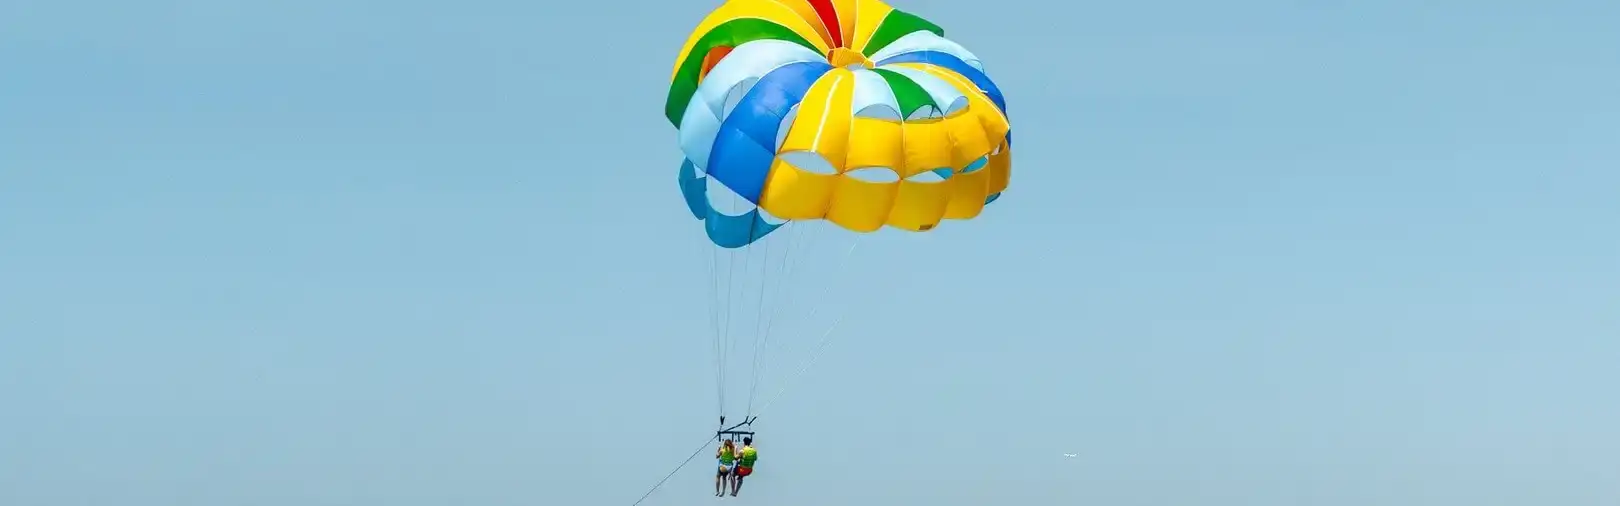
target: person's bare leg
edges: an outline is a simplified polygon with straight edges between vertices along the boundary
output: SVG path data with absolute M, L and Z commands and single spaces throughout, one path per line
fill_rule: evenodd
M 736 475 L 735 474 L 732 481 L 731 492 L 731 496 L 736 497 L 740 488 L 744 477 Z
M 716 488 L 715 496 L 719 497 L 723 495 L 723 490 L 725 479 L 725 475 L 717 474 L 715 478 L 715 490 Z

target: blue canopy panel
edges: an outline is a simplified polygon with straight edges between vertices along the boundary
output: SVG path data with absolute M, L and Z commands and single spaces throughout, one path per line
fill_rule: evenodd
M 741 215 L 727 215 L 717 210 L 709 198 L 707 177 L 698 175 L 693 162 L 683 159 L 679 175 L 679 185 L 683 196 L 690 211 L 696 219 L 704 221 L 707 237 L 717 246 L 730 249 L 740 248 L 758 241 L 786 223 L 768 223 L 757 207 Z
M 779 67 L 764 75 L 741 99 L 737 105 L 722 122 L 704 171 L 751 203 L 758 204 L 766 178 L 776 156 L 776 142 L 783 120 L 819 78 L 834 67 L 822 62 L 797 62 Z

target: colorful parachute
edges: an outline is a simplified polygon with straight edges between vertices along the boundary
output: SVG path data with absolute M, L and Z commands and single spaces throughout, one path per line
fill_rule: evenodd
M 835 226 L 858 234 L 832 234 L 856 239 L 886 226 L 911 231 L 930 231 L 944 219 L 972 220 L 1009 185 L 1011 142 L 1005 99 L 972 52 L 945 38 L 939 26 L 875 0 L 729 0 L 702 20 L 677 56 L 664 113 L 678 130 L 679 145 L 685 156 L 678 181 L 691 213 L 705 224 L 712 279 L 710 292 L 720 414 L 727 413 L 727 379 L 734 366 L 753 363 L 745 375 L 749 402 L 741 420 L 753 420 L 757 389 L 774 347 L 792 347 L 796 342 L 771 339 L 785 308 L 810 309 L 809 322 L 819 309 L 789 302 L 802 291 L 786 288 L 798 274 L 829 283 L 839 272 L 810 272 L 815 260 L 835 259 L 840 272 L 855 245 L 839 246 L 823 254 L 800 251 L 815 246 L 797 233 Z M 849 302 L 856 297 L 829 295 L 827 289 L 807 302 Z M 805 331 L 823 340 L 807 349 L 819 354 L 831 325 Z M 753 350 L 739 349 L 736 336 L 752 336 Z M 860 295 L 884 283 L 863 277 Z M 737 350 L 750 359 L 732 363 Z M 796 369 L 802 374 L 814 355 Z
M 943 219 L 972 219 L 1007 186 L 1010 172 L 1010 129 L 1003 96 L 971 52 L 945 38 L 939 26 L 875 0 L 730 0 L 704 19 L 682 48 L 673 71 L 664 113 L 678 129 L 680 146 L 687 157 L 681 172 L 681 187 L 693 214 L 705 223 L 709 237 L 718 247 L 735 248 L 748 245 L 777 229 L 784 220 L 826 220 L 851 231 L 872 232 L 886 226 L 913 231 L 931 230 Z M 716 209 L 705 178 L 710 178 L 751 205 L 749 211 L 734 216 Z

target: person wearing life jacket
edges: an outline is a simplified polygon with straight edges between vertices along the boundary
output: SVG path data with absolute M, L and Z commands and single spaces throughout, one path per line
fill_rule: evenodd
M 733 472 L 736 459 L 737 451 L 734 443 L 729 439 L 723 441 L 721 446 L 717 450 L 717 457 L 719 465 L 717 474 L 715 480 L 716 491 L 715 496 L 719 497 L 724 495 L 724 488 L 728 481 L 733 481 L 733 491 L 732 495 L 735 495 Z
M 736 497 L 745 477 L 751 474 L 757 460 L 757 451 L 752 445 L 752 437 L 744 437 L 743 442 L 743 446 L 739 452 L 737 462 L 732 474 L 731 496 Z

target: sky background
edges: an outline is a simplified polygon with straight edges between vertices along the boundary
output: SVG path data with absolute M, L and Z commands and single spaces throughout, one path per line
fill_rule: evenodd
M 979 219 L 924 234 L 879 233 L 844 271 L 858 289 L 823 358 L 761 419 L 761 467 L 739 500 L 753 504 L 1364 506 L 1613 506 L 1620 495 L 1620 47 L 1620 3 L 1604 0 L 980 2 L 896 0 L 978 54 L 1007 95 L 1018 140 L 1010 190 Z M 685 211 L 674 182 L 680 153 L 662 108 L 670 67 L 687 33 L 717 2 L 0 0 L 0 502 L 9 506 L 229 506 L 630 505 L 712 431 L 716 409 L 700 227 Z M 706 455 L 677 474 L 646 505 L 709 505 L 712 469 Z

